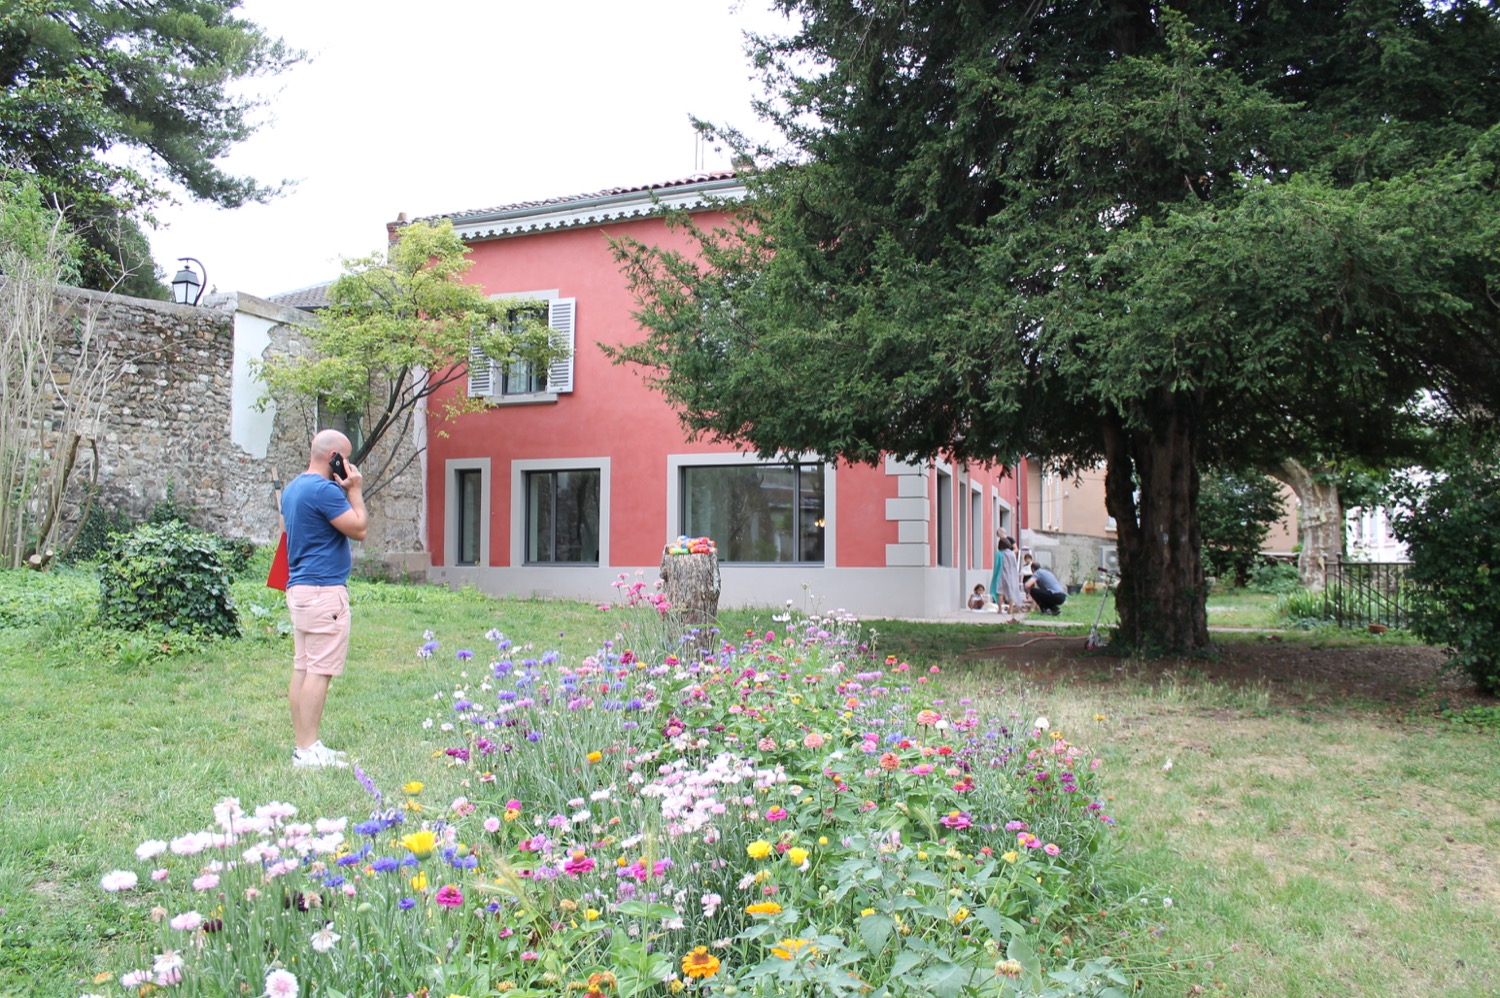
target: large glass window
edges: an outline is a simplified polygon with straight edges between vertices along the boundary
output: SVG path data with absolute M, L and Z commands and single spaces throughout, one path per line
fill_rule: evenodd
M 823 472 L 822 464 L 789 465 L 719 466 L 686 467 L 682 470 L 681 531 L 690 536 L 707 536 L 714 539 L 721 562 L 818 563 L 824 561 L 824 513 Z
M 482 492 L 483 473 L 478 469 L 461 469 L 455 472 L 455 487 L 457 498 L 456 565 L 476 565 L 480 563 Z
M 526 474 L 526 563 L 597 564 L 599 560 L 600 518 L 600 470 L 591 470 L 530 472 Z

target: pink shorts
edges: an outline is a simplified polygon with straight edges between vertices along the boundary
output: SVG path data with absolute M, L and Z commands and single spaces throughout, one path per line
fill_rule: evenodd
M 294 671 L 305 671 L 311 674 L 330 676 L 341 676 L 345 665 L 351 628 L 351 614 L 347 588 L 343 586 L 319 586 L 297 585 L 288 588 L 286 595 L 293 630 L 294 650 Z

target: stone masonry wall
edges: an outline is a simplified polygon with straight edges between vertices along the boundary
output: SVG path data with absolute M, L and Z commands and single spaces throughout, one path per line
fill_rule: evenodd
M 59 289 L 57 311 L 71 317 L 92 311 L 96 331 L 102 334 L 122 368 L 96 433 L 101 503 L 140 521 L 171 491 L 174 502 L 192 509 L 195 525 L 224 535 L 271 544 L 280 533 L 272 476 L 287 481 L 305 468 L 312 427 L 290 412 L 271 415 L 271 431 L 261 456 L 232 440 L 231 426 L 237 411 L 254 405 L 255 397 L 233 397 L 236 321 L 249 312 L 272 325 L 269 350 L 300 350 L 299 327 L 313 320 L 308 314 L 245 295 L 220 296 L 202 308 L 71 289 Z M 380 558 L 387 552 L 405 554 L 420 549 L 421 477 L 414 465 L 400 481 L 370 501 L 371 529 L 361 556 Z M 81 449 L 75 482 L 88 481 L 93 453 L 87 443 Z

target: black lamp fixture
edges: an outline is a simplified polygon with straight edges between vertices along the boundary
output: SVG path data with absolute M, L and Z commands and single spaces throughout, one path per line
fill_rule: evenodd
M 202 263 L 194 258 L 185 257 L 178 260 L 184 264 L 172 281 L 174 300 L 179 304 L 196 306 L 201 298 L 206 282 L 206 269 Z M 197 273 L 186 264 L 197 264 Z

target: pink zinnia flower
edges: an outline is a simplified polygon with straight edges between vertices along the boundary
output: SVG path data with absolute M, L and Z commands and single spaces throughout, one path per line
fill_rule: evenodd
M 788 818 L 788 812 L 783 808 L 778 805 L 767 810 L 765 814 L 766 821 L 779 821 Z
M 817 732 L 811 732 L 804 737 L 803 742 L 804 747 L 815 750 L 820 748 L 826 743 L 823 735 Z
M 494 833 L 498 831 L 501 826 L 501 822 L 499 818 L 491 816 L 485 819 L 483 823 L 484 830 L 489 833 Z
M 436 903 L 442 906 L 451 908 L 461 906 L 464 900 L 463 894 L 458 887 L 451 885 L 444 885 L 437 893 L 434 899 Z
M 1053 843 L 1047 843 L 1043 848 L 1045 853 L 1050 856 L 1056 856 L 1060 854 L 1060 847 Z

